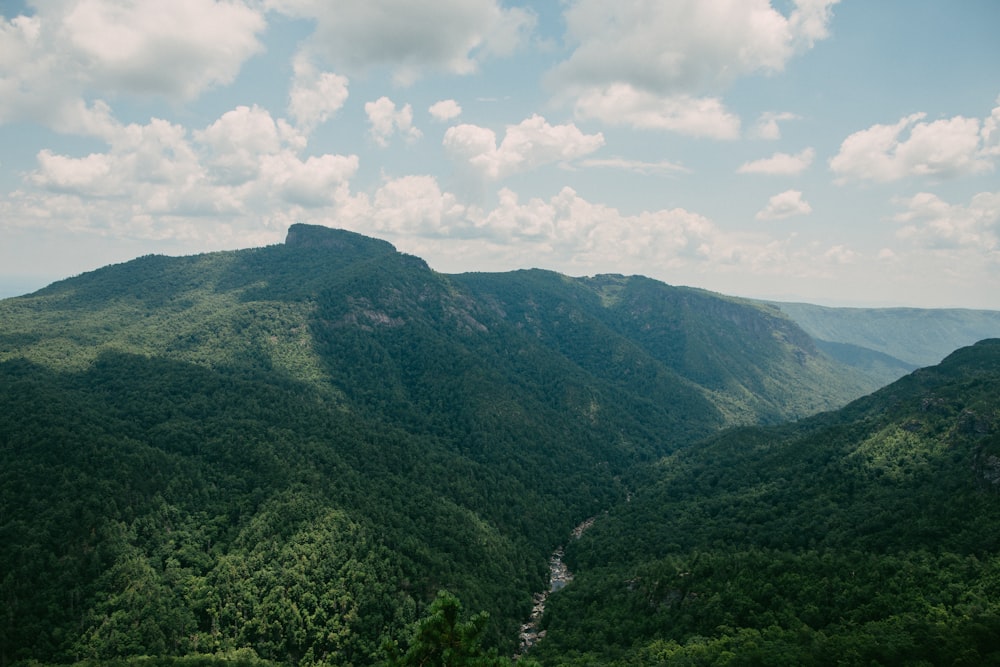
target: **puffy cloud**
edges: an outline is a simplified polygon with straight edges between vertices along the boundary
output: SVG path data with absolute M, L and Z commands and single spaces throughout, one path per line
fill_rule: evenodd
M 795 0 L 788 16 L 774 9 L 768 0 L 674 0 L 670 2 L 606 2 L 602 0 L 572 0 L 565 11 L 568 41 L 576 46 L 571 56 L 548 73 L 548 81 L 562 99 L 575 99 L 577 116 L 646 129 L 662 129 L 690 135 L 720 139 L 737 138 L 741 121 L 725 109 L 716 95 L 738 77 L 757 72 L 780 72 L 789 59 L 826 37 L 832 7 L 839 0 Z M 777 121 L 788 119 L 780 113 L 765 120 L 764 131 L 771 138 L 778 132 Z
M 826 37 L 832 6 L 838 0 L 796 0 L 788 17 L 774 9 L 768 0 L 674 0 L 670 2 L 607 2 L 603 0 L 574 0 L 565 11 L 568 39 L 577 45 L 570 57 L 552 71 L 552 78 L 559 87 L 605 88 L 613 84 L 622 83 L 660 94 L 697 94 L 726 86 L 736 77 L 759 71 L 780 72 L 791 57 L 811 47 L 815 41 Z
M 232 82 L 244 61 L 262 48 L 257 36 L 266 26 L 262 15 L 243 4 L 208 0 L 179 0 L 170 3 L 148 0 L 121 2 L 113 0 L 79 0 L 38 3 L 33 17 L 18 16 L 0 25 L 0 123 L 29 118 L 63 130 L 75 131 L 73 114 L 88 96 L 107 96 L 120 94 L 157 95 L 174 99 L 192 99 L 211 86 Z
M 766 207 L 757 213 L 755 218 L 759 220 L 782 219 L 797 215 L 811 214 L 812 208 L 802 197 L 802 193 L 797 190 L 788 190 L 771 197 Z
M 670 266 L 689 261 L 704 261 L 714 256 L 720 249 L 716 243 L 721 234 L 712 222 L 703 216 L 682 209 L 662 210 L 627 216 L 614 208 L 590 202 L 578 195 L 573 189 L 567 187 L 547 201 L 534 198 L 522 205 L 511 190 L 500 191 L 500 204 L 480 221 L 480 226 L 496 238 L 507 241 L 532 240 L 555 253 L 559 258 L 580 266 L 595 267 L 609 267 L 613 258 L 629 257 L 629 264 Z
M 988 118 L 984 120 L 981 134 L 984 154 L 992 156 L 1000 156 L 1000 96 L 996 100 L 997 106 L 993 109 L 991 114 Z
M 393 233 L 435 237 L 456 233 L 461 236 L 463 227 L 467 227 L 466 210 L 451 193 L 442 192 L 435 179 L 429 176 L 419 175 L 404 177 L 390 181 L 380 187 L 374 196 L 371 217 L 377 229 Z
M 907 209 L 896 216 L 894 220 L 903 224 L 897 232 L 899 237 L 925 249 L 937 250 L 966 248 L 995 255 L 995 259 L 1000 263 L 1000 192 L 985 192 L 975 195 L 968 206 L 948 203 L 934 194 L 922 192 L 911 198 L 896 202 Z
M 779 122 L 799 119 L 800 117 L 795 114 L 788 112 L 764 112 L 759 118 L 754 130 L 754 134 L 757 138 L 769 140 L 775 140 L 780 139 L 781 135 Z
M 765 174 L 774 175 L 796 175 L 802 173 L 811 165 L 815 155 L 814 149 L 807 148 L 797 154 L 776 153 L 770 157 L 745 163 L 737 169 L 737 173 Z
M 449 128 L 444 135 L 443 145 L 451 158 L 466 161 L 487 180 L 495 180 L 548 163 L 572 160 L 592 152 L 604 144 L 604 136 L 600 133 L 589 135 L 583 133 L 574 124 L 550 125 L 542 116 L 534 115 L 519 124 L 508 126 L 503 140 L 498 147 L 495 133 L 490 129 L 468 124 L 459 125 Z
M 442 121 L 451 120 L 458 117 L 463 112 L 461 107 L 454 99 L 448 99 L 439 101 L 429 107 L 428 111 L 435 120 Z
M 408 104 L 397 111 L 395 102 L 384 96 L 373 102 L 365 103 L 365 109 L 370 125 L 370 133 L 375 142 L 380 146 L 387 147 L 392 136 L 398 132 L 409 142 L 419 139 L 422 135 L 421 131 L 412 125 L 412 107 Z
M 287 150 L 277 154 L 263 157 L 261 166 L 262 178 L 258 188 L 265 184 L 270 184 L 270 190 L 279 194 L 282 200 L 309 208 L 330 205 L 349 196 L 348 183 L 359 167 L 359 157 L 326 154 L 318 156 L 310 156 L 304 161 Z
M 254 229 L 269 218 L 283 221 L 280 211 L 336 207 L 349 200 L 349 182 L 358 169 L 358 157 L 327 154 L 302 158 L 299 154 L 305 145 L 301 137 L 285 120 L 274 120 L 267 111 L 255 106 L 231 109 L 205 128 L 194 133 L 179 125 L 155 118 L 146 124 L 114 124 L 107 132 L 108 150 L 79 157 L 58 154 L 46 149 L 37 154 L 37 168 L 25 178 L 35 190 L 10 198 L 19 208 L 8 212 L 16 218 L 40 222 L 57 219 L 75 229 L 112 230 L 116 235 L 149 238 L 208 238 L 213 232 L 198 229 L 197 219 L 209 219 L 230 229 Z M 42 216 L 38 211 L 51 208 L 53 213 Z
M 581 92 L 576 103 L 575 112 L 578 118 L 593 118 L 612 125 L 629 125 L 635 128 L 669 130 L 688 135 L 724 139 L 734 139 L 739 136 L 740 126 L 739 118 L 727 111 L 717 98 L 701 98 L 684 95 L 664 96 L 644 91 L 627 84 L 619 83 L 603 88 L 592 88 Z
M 313 0 L 268 0 L 264 3 L 268 8 L 294 16 L 316 20 L 316 30 L 307 44 L 310 50 L 351 71 L 362 70 L 375 65 L 384 65 L 393 68 L 396 81 L 402 84 L 413 83 L 426 67 L 463 75 L 475 71 L 479 61 L 488 55 L 508 55 L 534 28 L 536 20 L 534 13 L 522 8 L 501 6 L 496 0 L 439 0 L 417 3 L 407 0 L 369 0 L 365 2 L 320 2 Z
M 842 142 L 838 154 L 830 160 L 830 167 L 838 176 L 838 182 L 842 183 L 852 179 L 888 182 L 911 176 L 933 176 L 948 177 L 985 171 L 993 168 L 992 156 L 1000 154 L 993 146 L 996 120 L 1000 115 L 1000 107 L 983 123 L 976 119 L 959 116 L 924 123 L 925 113 L 915 113 L 903 118 L 893 125 L 878 124 L 850 135 Z
M 321 72 L 301 53 L 294 61 L 294 77 L 289 95 L 288 114 L 307 135 L 318 125 L 326 121 L 342 107 L 348 98 L 348 78 L 329 72 Z
M 228 183 L 243 183 L 258 176 L 261 156 L 277 153 L 283 146 L 278 126 L 267 111 L 255 106 L 251 107 L 241 106 L 227 112 L 204 130 L 195 133 L 196 138 L 208 149 L 207 163 L 217 170 L 219 179 Z

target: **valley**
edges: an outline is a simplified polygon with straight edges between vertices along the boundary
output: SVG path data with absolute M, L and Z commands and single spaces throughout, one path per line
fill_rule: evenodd
M 543 270 L 447 275 L 377 239 L 323 227 L 293 224 L 283 245 L 183 257 L 146 256 L 55 283 L 37 292 L 0 303 L 0 665 L 191 664 L 329 665 L 428 664 L 452 651 L 470 664 L 499 665 L 521 652 L 523 665 L 722 664 L 739 656 L 748 664 L 898 664 L 926 656 L 930 664 L 983 664 L 999 659 L 1000 505 L 995 462 L 1000 453 L 1000 346 L 965 339 L 994 330 L 989 312 L 918 313 L 938 346 L 959 340 L 940 362 L 923 364 L 903 335 L 875 331 L 885 314 L 839 313 L 739 299 L 635 276 L 571 277 Z

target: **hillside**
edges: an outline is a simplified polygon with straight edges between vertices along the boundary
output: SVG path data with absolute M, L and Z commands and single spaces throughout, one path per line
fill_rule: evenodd
M 31 295 L 0 301 L 0 597 L 0 666 L 28 658 L 51 662 L 100 661 L 139 655 L 254 656 L 281 664 L 369 664 L 380 659 L 385 638 L 403 641 L 442 588 L 456 595 L 467 609 L 490 612 L 483 643 L 509 656 L 535 591 L 545 588 L 548 555 L 579 521 L 623 500 L 635 468 L 732 424 L 774 422 L 827 409 L 863 392 L 870 380 L 831 360 L 790 320 L 760 305 L 635 277 L 570 278 L 542 271 L 445 276 L 385 242 L 338 230 L 295 224 L 282 245 L 178 258 L 147 256 L 56 283 Z
M 573 584 L 551 597 L 545 622 L 548 637 L 532 653 L 545 664 L 761 664 L 785 665 L 998 664 L 1000 656 L 1000 339 L 958 350 L 936 367 L 922 369 L 842 409 L 789 425 L 731 430 L 661 460 L 632 492 L 631 501 L 615 507 L 566 550 L 566 562 L 576 574 Z
M 899 360 L 915 368 L 936 364 L 953 351 L 987 338 L 1000 337 L 1000 311 L 957 309 L 873 308 L 832 308 L 800 303 L 773 303 L 812 336 L 820 341 L 850 345 L 874 351 Z

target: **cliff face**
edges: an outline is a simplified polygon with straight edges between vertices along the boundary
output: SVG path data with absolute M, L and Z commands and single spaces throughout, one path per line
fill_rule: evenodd
M 377 254 L 395 253 L 396 249 L 393 245 L 386 241 L 369 237 L 350 231 L 300 223 L 296 223 L 290 226 L 286 235 L 285 246 L 292 248 L 320 248 L 333 249 L 354 254 L 363 252 Z

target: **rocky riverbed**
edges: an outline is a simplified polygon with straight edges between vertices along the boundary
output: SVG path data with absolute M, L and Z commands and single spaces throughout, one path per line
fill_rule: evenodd
M 550 556 L 549 565 L 550 577 L 548 590 L 540 592 L 534 594 L 532 611 L 528 621 L 521 626 L 519 648 L 514 658 L 518 658 L 523 655 L 545 635 L 545 631 L 537 628 L 544 613 L 547 600 L 550 594 L 563 588 L 572 581 L 573 575 L 563 562 L 564 547 L 560 546 Z M 571 534 L 572 539 L 579 539 L 588 528 L 593 525 L 596 517 L 591 517 L 575 527 Z

